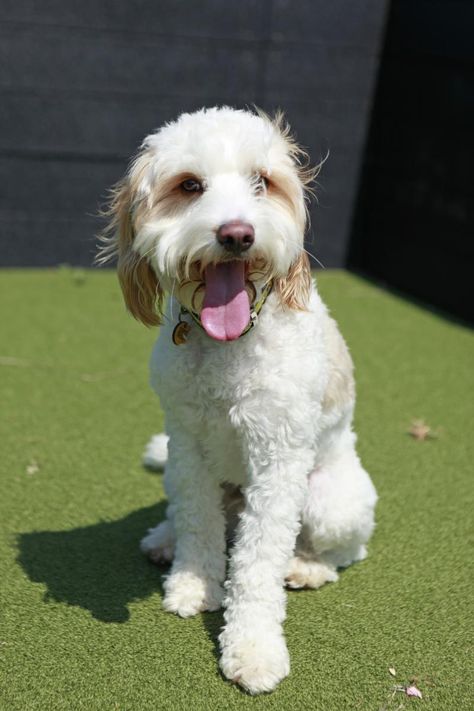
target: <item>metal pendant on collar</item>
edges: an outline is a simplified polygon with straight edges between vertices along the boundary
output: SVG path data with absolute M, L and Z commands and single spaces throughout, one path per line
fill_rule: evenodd
M 185 321 L 182 321 L 181 318 L 185 312 L 182 308 L 180 311 L 178 323 L 173 330 L 172 336 L 172 340 L 174 344 L 178 346 L 186 343 L 191 329 L 191 325 Z

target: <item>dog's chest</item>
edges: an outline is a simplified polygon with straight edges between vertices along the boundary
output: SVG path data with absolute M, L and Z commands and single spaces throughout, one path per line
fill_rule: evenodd
M 153 352 L 151 362 L 151 380 L 168 418 L 174 415 L 187 423 L 210 423 L 219 430 L 228 424 L 237 408 L 242 414 L 247 406 L 254 416 L 257 408 L 264 408 L 267 416 L 274 405 L 281 411 L 283 407 L 300 408 L 303 402 L 316 404 L 321 396 L 325 378 L 325 354 L 319 318 L 312 312 L 286 314 L 274 308 L 270 297 L 263 314 L 255 328 L 236 341 L 220 343 L 211 339 L 195 325 L 191 328 L 189 339 L 185 344 L 177 346 L 172 343 L 172 323 L 164 326 Z
M 250 395 L 257 388 L 262 387 L 265 373 L 269 368 L 264 350 L 258 343 L 258 339 L 253 338 L 254 334 L 249 334 L 236 343 L 216 343 L 200 332 L 195 325 L 188 342 L 180 346 L 176 346 L 169 340 L 167 331 L 163 332 L 153 352 L 151 364 L 151 377 L 153 386 L 159 395 L 165 409 L 175 409 L 185 405 L 202 411 L 206 419 L 227 416 L 230 408 Z

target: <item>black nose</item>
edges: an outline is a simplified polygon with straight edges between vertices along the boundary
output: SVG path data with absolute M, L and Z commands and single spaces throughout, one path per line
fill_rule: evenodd
M 238 254 L 249 249 L 254 242 L 255 236 L 254 229 L 252 225 L 243 222 L 239 220 L 235 220 L 224 224 L 219 227 L 216 234 L 217 240 L 224 248 L 227 251 Z

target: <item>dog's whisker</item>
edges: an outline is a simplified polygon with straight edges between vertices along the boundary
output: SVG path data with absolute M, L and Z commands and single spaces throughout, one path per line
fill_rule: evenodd
M 319 259 L 311 252 L 304 247 L 302 245 L 301 250 L 304 252 L 314 259 L 322 269 L 325 269 L 325 267 Z
M 322 262 L 315 256 L 316 255 L 305 248 L 305 247 L 297 242 L 287 238 L 287 241 L 293 244 L 294 244 L 300 248 L 300 250 L 304 252 L 314 259 L 322 269 L 326 268 Z
M 321 268 L 324 269 L 326 268 L 322 262 L 312 253 L 303 247 L 303 251 L 305 252 L 314 259 Z

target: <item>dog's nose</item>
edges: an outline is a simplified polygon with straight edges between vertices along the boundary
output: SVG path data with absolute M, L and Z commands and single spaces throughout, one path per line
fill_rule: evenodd
M 254 242 L 255 235 L 253 226 L 240 220 L 234 220 L 221 225 L 217 231 L 217 241 L 223 246 L 225 250 L 233 253 L 238 254 L 249 249 Z

